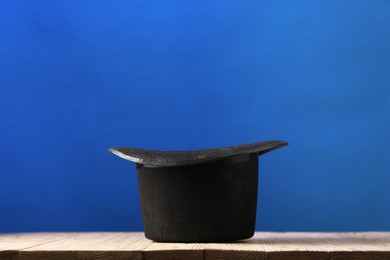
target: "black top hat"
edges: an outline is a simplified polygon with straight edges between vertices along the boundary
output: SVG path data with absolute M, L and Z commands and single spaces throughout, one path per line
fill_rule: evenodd
M 142 214 L 146 237 L 153 240 L 168 242 L 223 242 L 253 237 L 256 217 L 258 176 L 258 156 L 288 144 L 282 141 L 268 141 L 242 145 L 212 149 L 188 151 L 160 151 L 131 148 L 109 148 L 111 152 L 122 158 L 136 163 L 141 203 Z

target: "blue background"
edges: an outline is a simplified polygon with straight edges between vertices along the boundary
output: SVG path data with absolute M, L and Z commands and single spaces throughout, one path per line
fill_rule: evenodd
M 390 121 L 390 2 L 386 0 L 274 1 L 59 1 L 1 0 L 0 8 L 0 232 L 37 231 L 114 231 L 143 230 L 134 165 L 107 152 L 108 147 L 125 146 L 167 150 L 209 148 L 276 139 L 288 141 L 291 145 L 261 157 L 257 230 L 284 231 L 335 231 L 390 230 Z

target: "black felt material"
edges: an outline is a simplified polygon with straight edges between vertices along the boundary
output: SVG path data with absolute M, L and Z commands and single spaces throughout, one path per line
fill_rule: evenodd
M 204 163 L 217 160 L 234 155 L 256 153 L 259 155 L 284 146 L 288 143 L 281 141 L 267 141 L 265 142 L 260 142 L 249 144 L 234 146 L 219 148 L 201 150 L 185 151 L 166 151 L 148 150 L 136 148 L 125 148 L 127 147 L 110 148 L 109 151 L 124 159 L 137 163 L 154 167 L 177 166 L 191 165 L 195 164 Z
M 287 145 L 284 141 L 269 141 L 230 147 L 192 151 L 156 151 L 131 148 L 113 148 L 109 151 L 123 158 L 137 163 L 137 172 L 141 203 L 142 215 L 146 237 L 152 240 L 163 242 L 196 242 L 200 243 L 213 242 L 226 242 L 249 238 L 253 236 L 255 229 L 258 181 L 258 156 L 274 149 Z
M 138 168 L 138 178 L 145 235 L 148 239 L 164 242 L 224 242 L 253 237 L 255 228 L 257 199 L 258 173 L 258 157 L 254 156 L 251 160 L 240 161 L 226 159 L 206 164 L 194 165 L 179 167 L 168 167 L 160 168 L 142 167 Z

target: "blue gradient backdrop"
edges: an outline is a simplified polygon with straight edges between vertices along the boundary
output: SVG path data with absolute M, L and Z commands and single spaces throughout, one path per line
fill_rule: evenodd
M 60 1 L 1 0 L 0 8 L 0 232 L 37 231 L 114 231 L 143 230 L 134 165 L 109 154 L 106 149 L 113 146 L 127 146 L 157 149 L 189 149 L 208 148 L 276 139 L 287 140 L 291 145 L 261 157 L 257 230 L 286 231 L 315 231 L 390 230 L 390 2 L 386 0 L 274 1 Z

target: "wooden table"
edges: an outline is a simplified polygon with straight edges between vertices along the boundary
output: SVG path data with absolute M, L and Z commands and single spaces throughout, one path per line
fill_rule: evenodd
M 146 260 L 153 259 L 304 259 L 390 259 L 390 232 L 342 233 L 265 233 L 256 233 L 252 239 L 231 243 L 157 243 L 144 238 L 143 233 L 37 233 L 15 234 L 0 234 L 0 259 L 90 259 L 142 259 Z

